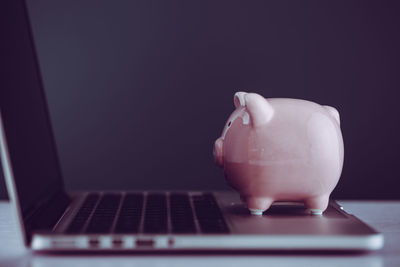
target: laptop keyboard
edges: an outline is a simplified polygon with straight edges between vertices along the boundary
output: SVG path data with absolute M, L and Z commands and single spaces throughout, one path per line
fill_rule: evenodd
M 99 198 L 99 195 L 95 194 L 89 194 L 91 195 L 87 196 L 85 200 L 77 214 L 76 214 L 74 219 L 70 224 L 66 232 L 69 233 L 79 233 L 83 228 L 88 219 L 96 205 Z
M 177 233 L 196 233 L 196 228 L 194 220 L 194 217 L 188 194 L 174 194 L 170 196 L 170 208 L 171 220 L 172 232 Z
M 190 195 L 186 193 L 150 193 L 146 194 L 142 193 L 107 193 L 103 194 L 97 193 L 92 193 L 87 196 L 78 212 L 66 230 L 66 233 L 74 234 L 85 233 L 91 234 L 112 233 L 130 233 L 163 234 L 171 233 L 182 234 L 206 233 L 211 234 L 228 233 L 229 231 L 219 207 L 214 197 L 211 193 L 198 194 Z
M 107 194 L 109 195 L 104 195 L 101 199 L 92 215 L 91 219 L 87 227 L 86 232 L 89 233 L 105 233 L 110 231 L 119 206 L 119 204 L 121 197 L 120 195 L 112 194 Z
M 116 226 L 114 230 L 117 233 L 138 233 L 141 221 L 143 206 L 144 198 L 143 194 L 126 194 L 123 203 L 121 207 L 118 219 Z
M 144 228 L 143 233 L 166 233 L 168 228 L 167 223 L 168 219 L 167 204 L 167 200 L 166 195 L 162 194 L 151 194 L 147 196 L 144 220 Z

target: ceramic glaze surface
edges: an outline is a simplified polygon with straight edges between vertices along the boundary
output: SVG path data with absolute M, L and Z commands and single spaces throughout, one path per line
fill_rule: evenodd
M 221 136 L 214 144 L 214 157 L 216 161 L 224 170 L 225 177 L 230 185 L 239 192 L 252 214 L 259 215 L 270 207 L 274 201 L 299 201 L 304 203 L 313 214 L 321 214 L 327 207 L 330 195 L 339 180 L 342 170 L 344 153 L 339 114 L 335 108 L 304 100 L 277 98 L 266 99 L 258 94 L 239 92 L 234 95 L 234 103 L 236 108 L 227 121 Z

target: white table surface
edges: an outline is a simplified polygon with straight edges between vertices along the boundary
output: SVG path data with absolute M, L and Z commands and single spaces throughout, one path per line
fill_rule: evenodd
M 22 243 L 17 239 L 16 228 L 8 202 L 0 201 L 0 267 L 25 266 L 42 267 L 46 266 L 53 267 L 110 266 L 116 267 L 121 266 L 138 266 L 142 267 L 153 266 L 161 267 L 166 266 L 178 266 L 193 267 L 197 266 L 216 267 L 238 266 L 242 267 L 259 266 L 267 267 L 272 266 L 309 266 L 333 266 L 337 267 L 352 266 L 374 267 L 385 266 L 400 266 L 400 201 L 338 201 L 347 211 L 354 214 L 379 231 L 384 233 L 385 245 L 382 250 L 365 254 L 273 254 L 269 253 L 252 255 L 247 254 L 217 254 L 209 255 L 205 254 L 161 255 L 144 254 L 124 255 L 48 255 L 38 254 L 24 248 Z

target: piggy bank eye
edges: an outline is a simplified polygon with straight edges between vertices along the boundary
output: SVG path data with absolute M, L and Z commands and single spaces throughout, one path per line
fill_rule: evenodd
M 228 124 L 228 127 L 230 127 L 232 123 L 232 122 L 231 120 Z

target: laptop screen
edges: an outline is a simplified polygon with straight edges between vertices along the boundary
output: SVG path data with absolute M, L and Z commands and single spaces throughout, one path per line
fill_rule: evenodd
M 3 129 L 8 149 L 11 166 L 2 165 L 6 171 L 10 166 L 14 176 L 16 191 L 24 220 L 36 205 L 62 189 L 62 179 L 48 113 L 37 60 L 24 1 L 3 1 L 0 8 L 0 15 L 4 27 L 0 37 L 1 41 L 1 52 L 0 70 L 1 74 L 0 85 L 0 107 Z

